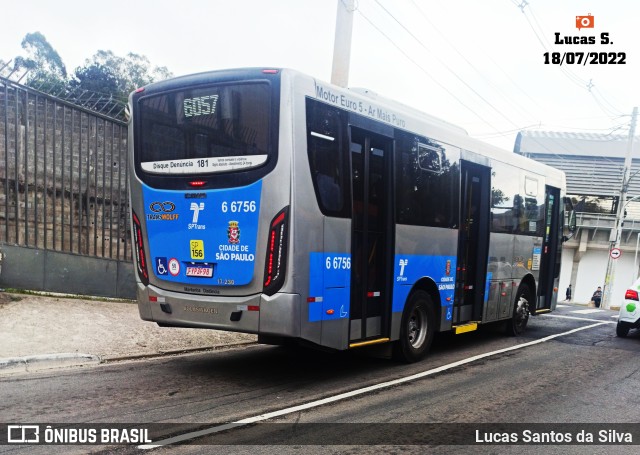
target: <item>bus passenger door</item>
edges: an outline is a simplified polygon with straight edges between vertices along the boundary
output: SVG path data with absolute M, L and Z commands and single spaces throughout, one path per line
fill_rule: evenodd
M 352 245 L 350 321 L 350 342 L 388 337 L 391 303 L 391 286 L 393 243 L 393 232 L 391 204 L 391 152 L 393 145 L 392 139 L 352 126 L 350 143 L 352 186 Z
M 453 325 L 472 321 L 481 321 L 483 316 L 483 307 L 485 299 L 489 235 L 490 168 L 462 160 L 461 165 L 461 213 L 459 234 L 453 321 Z
M 561 250 L 562 246 L 561 239 L 562 234 L 560 222 L 560 190 L 557 188 L 546 186 L 545 197 L 545 210 L 543 240 L 542 248 L 537 251 L 534 248 L 533 257 L 533 262 L 539 261 L 540 266 L 538 288 L 538 297 L 535 309 L 553 309 L 557 300 L 557 290 L 559 277 L 561 257 Z

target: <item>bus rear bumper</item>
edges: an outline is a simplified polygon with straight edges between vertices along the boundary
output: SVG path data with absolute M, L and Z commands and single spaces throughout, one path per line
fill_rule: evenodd
M 203 295 L 178 293 L 157 288 L 151 285 L 147 287 L 138 286 L 138 305 L 140 316 L 143 320 L 152 321 L 164 326 L 203 328 L 249 333 L 296 337 L 300 335 L 300 296 L 296 294 L 277 293 L 272 296 L 261 294 L 234 297 L 228 296 Z
M 272 296 L 261 294 L 260 305 L 260 334 L 269 335 L 276 335 L 290 337 L 300 337 L 301 315 L 300 294 L 277 293 Z

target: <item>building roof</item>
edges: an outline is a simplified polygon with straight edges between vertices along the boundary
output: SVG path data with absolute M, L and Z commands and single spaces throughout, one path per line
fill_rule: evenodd
M 624 162 L 628 149 L 628 136 L 606 134 L 530 131 L 521 131 L 517 136 L 514 152 L 547 164 L 565 172 L 567 180 L 567 193 L 577 195 L 602 196 L 618 196 L 621 188 Z M 640 195 L 640 137 L 635 137 L 632 154 L 631 179 L 628 191 L 629 197 Z

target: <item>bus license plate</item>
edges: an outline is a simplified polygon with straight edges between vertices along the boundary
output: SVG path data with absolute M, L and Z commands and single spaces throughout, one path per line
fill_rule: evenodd
M 187 266 L 186 271 L 186 276 L 195 277 L 202 277 L 211 278 L 213 275 L 213 267 L 209 266 Z

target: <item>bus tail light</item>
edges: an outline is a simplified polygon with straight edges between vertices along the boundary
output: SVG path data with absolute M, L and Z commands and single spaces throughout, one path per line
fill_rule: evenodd
M 285 277 L 286 265 L 288 233 L 288 211 L 289 207 L 284 207 L 273 219 L 270 224 L 265 261 L 264 286 L 263 292 L 268 295 L 273 295 L 282 286 Z
M 639 296 L 638 292 L 634 290 L 628 289 L 625 294 L 625 300 L 633 300 L 637 301 L 639 300 Z
M 149 284 L 149 277 L 143 240 L 141 225 L 136 213 L 132 210 L 132 223 L 134 243 L 136 254 L 136 262 L 138 275 L 142 283 L 146 286 Z

